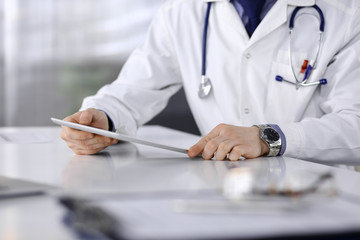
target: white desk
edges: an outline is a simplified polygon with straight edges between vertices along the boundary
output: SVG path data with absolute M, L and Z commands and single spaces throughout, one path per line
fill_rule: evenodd
M 59 137 L 60 128 L 56 127 L 46 128 L 0 128 L 0 134 L 14 139 L 15 143 L 0 143 L 0 175 L 19 179 L 23 179 L 56 186 L 64 191 L 102 194 L 110 192 L 123 193 L 136 193 L 181 192 L 188 191 L 192 192 L 217 189 L 222 189 L 224 178 L 231 168 L 238 167 L 247 167 L 253 169 L 263 177 L 262 181 L 273 179 L 281 180 L 302 172 L 319 173 L 330 171 L 335 175 L 336 185 L 344 191 L 357 195 L 360 202 L 360 192 L 357 188 L 360 184 L 360 173 L 289 158 L 260 158 L 255 160 L 235 162 L 223 161 L 205 161 L 198 159 L 192 160 L 181 154 L 142 146 L 135 147 L 131 144 L 120 144 L 109 148 L 104 153 L 91 156 L 76 156 Z M 63 225 L 62 221 L 65 211 L 56 201 L 54 197 L 42 196 L 4 200 L 0 200 L 0 239 L 76 239 L 75 235 Z M 159 127 L 144 127 L 138 133 L 142 138 L 181 147 L 187 148 L 196 142 L 199 137 Z M 334 232 L 360 229 L 360 205 L 350 204 L 354 214 L 346 216 L 340 213 L 329 214 L 328 217 L 337 216 L 339 221 L 348 223 L 347 227 L 341 224 L 331 230 Z M 298 233 L 306 233 L 307 229 L 301 229 L 300 225 Z M 308 216 L 312 217 L 316 212 L 310 211 Z M 39 143 L 31 143 L 34 139 Z M 261 232 L 260 225 L 257 232 Z

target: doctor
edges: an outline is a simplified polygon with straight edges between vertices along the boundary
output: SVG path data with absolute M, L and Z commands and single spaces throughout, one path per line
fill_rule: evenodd
M 134 135 L 138 127 L 146 123 L 165 107 L 169 98 L 183 86 L 190 107 L 199 128 L 204 137 L 189 150 L 189 156 L 193 157 L 201 153 L 204 159 L 225 159 L 236 160 L 242 157 L 249 158 L 284 155 L 296 158 L 335 162 L 360 160 L 360 2 L 355 0 L 282 0 L 278 1 L 264 0 L 172 0 L 165 3 L 154 18 L 145 40 L 131 55 L 116 81 L 100 89 L 96 95 L 85 99 L 80 112 L 68 116 L 65 120 Z M 117 141 L 64 127 L 61 136 L 76 154 L 94 154 Z

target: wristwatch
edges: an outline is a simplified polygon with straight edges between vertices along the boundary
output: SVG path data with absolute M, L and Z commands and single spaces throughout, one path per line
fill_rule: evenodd
M 262 124 L 258 125 L 253 125 L 259 128 L 260 132 L 260 138 L 267 144 L 269 148 L 269 152 L 266 156 L 272 157 L 273 156 L 277 156 L 279 153 L 281 149 L 281 138 L 279 133 L 273 128 L 270 125 L 266 124 Z

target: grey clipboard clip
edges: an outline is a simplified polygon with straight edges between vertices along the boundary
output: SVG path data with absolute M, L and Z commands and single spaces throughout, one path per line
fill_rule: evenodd
M 70 122 L 54 118 L 50 118 L 55 124 L 64 126 L 72 128 L 83 131 L 89 132 L 100 135 L 116 139 L 123 141 L 135 143 L 149 146 L 162 149 L 173 151 L 185 154 L 187 154 L 188 150 L 181 148 L 166 145 L 153 142 L 122 134 L 101 129 L 88 126 L 80 124 Z

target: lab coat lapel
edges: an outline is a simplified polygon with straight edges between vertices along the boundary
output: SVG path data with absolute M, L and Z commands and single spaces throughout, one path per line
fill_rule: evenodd
M 315 4 L 315 0 L 290 0 L 286 1 L 282 0 L 276 2 L 274 6 L 269 11 L 266 15 L 253 34 L 249 42 L 249 46 L 260 40 L 269 34 L 282 25 L 287 23 L 288 18 L 290 18 L 289 13 L 291 14 L 292 10 L 297 6 L 311 6 Z M 289 6 L 291 9 L 288 11 Z
M 214 4 L 214 13 L 219 20 L 219 21 L 223 21 L 226 25 L 234 29 L 234 31 L 241 35 L 241 37 L 245 40 L 243 41 L 248 41 L 249 39 L 248 33 L 247 33 L 245 28 L 240 17 L 239 16 L 236 10 L 231 3 L 227 0 L 218 4 Z

